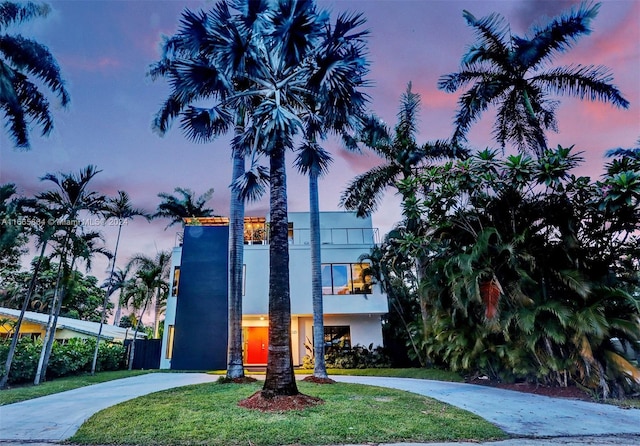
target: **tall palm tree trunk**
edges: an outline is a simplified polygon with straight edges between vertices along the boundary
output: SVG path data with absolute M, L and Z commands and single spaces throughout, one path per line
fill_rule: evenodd
M 43 370 L 47 368 L 44 362 L 48 362 L 46 351 L 49 344 L 49 340 L 55 336 L 55 324 L 57 320 L 54 316 L 58 300 L 62 300 L 60 295 L 61 291 L 61 284 L 63 273 L 63 264 L 66 259 L 66 246 L 70 237 L 65 238 L 63 251 L 60 257 L 60 261 L 58 268 L 55 288 L 50 310 L 42 348 L 38 363 L 34 380 L 34 385 L 39 385 L 42 380 L 44 380 L 44 374 Z
M 41 366 L 36 373 L 34 384 L 38 384 L 42 381 L 46 380 L 46 374 L 55 338 L 55 327 L 57 326 L 57 322 L 61 309 L 64 298 L 65 298 L 68 284 L 64 283 L 60 286 L 60 291 L 53 314 L 53 319 L 48 337 L 46 343 L 44 343 L 41 358 Z M 72 259 L 71 265 L 69 270 L 69 274 L 72 274 L 75 266 L 76 257 Z
M 324 332 L 323 309 L 322 283 L 321 270 L 321 249 L 319 212 L 318 179 L 318 175 L 317 168 L 312 167 L 309 172 L 310 225 L 311 270 L 313 319 L 314 365 L 314 371 L 313 376 L 317 378 L 328 378 L 324 355 Z
M 230 213 L 229 256 L 229 269 L 228 323 L 227 377 L 233 379 L 244 378 L 242 334 L 242 280 L 244 237 L 244 202 L 239 191 L 232 186 L 231 190 Z M 244 154 L 239 150 L 233 150 L 233 165 L 232 182 L 241 177 L 244 172 Z
M 118 228 L 118 232 L 114 252 L 109 278 L 109 284 L 105 292 L 101 314 L 100 324 L 98 334 L 96 340 L 96 344 L 92 361 L 91 372 L 92 377 L 95 374 L 100 341 L 105 320 L 109 298 L 113 288 L 112 283 L 115 267 L 121 232 L 122 228 L 122 224 L 120 223 Z
M 291 314 L 290 299 L 287 204 L 285 150 L 284 144 L 278 143 L 270 155 L 270 175 L 271 179 L 270 196 L 270 243 L 269 247 L 270 255 L 269 296 L 269 345 L 266 377 L 262 392 L 262 397 L 269 398 L 279 395 L 294 395 L 299 393 L 297 387 L 293 370 L 293 364 L 291 342 Z
M 13 359 L 19 338 L 19 334 L 23 319 L 33 293 L 43 258 L 47 242 L 43 241 L 41 251 L 32 276 L 27 293 L 24 298 L 19 317 L 18 318 L 14 327 L 14 331 L 5 364 L 5 369 L 4 374 L 0 380 L 0 389 L 5 388 L 7 384 Z

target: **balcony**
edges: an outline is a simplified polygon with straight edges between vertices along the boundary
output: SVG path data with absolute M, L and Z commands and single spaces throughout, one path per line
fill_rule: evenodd
M 379 235 L 378 228 L 320 228 L 320 239 L 322 245 L 373 245 L 378 243 L 379 239 Z M 250 245 L 265 245 L 269 243 L 268 234 L 268 225 L 260 227 L 251 227 L 245 226 L 244 236 L 245 244 Z M 295 229 L 289 228 L 289 245 L 310 245 L 310 230 L 306 228 Z

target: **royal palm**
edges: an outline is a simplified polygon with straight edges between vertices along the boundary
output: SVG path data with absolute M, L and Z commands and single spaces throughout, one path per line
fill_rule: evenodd
M 576 64 L 561 66 L 551 66 L 551 61 L 561 53 L 571 48 L 578 38 L 591 32 L 590 24 L 599 11 L 600 4 L 583 3 L 580 7 L 551 20 L 547 25 L 532 28 L 531 34 L 522 37 L 512 33 L 510 27 L 500 15 L 494 14 L 478 19 L 465 10 L 463 16 L 469 26 L 473 27 L 477 37 L 476 41 L 463 56 L 461 71 L 443 76 L 438 80 L 438 87 L 448 92 L 455 92 L 464 87 L 471 86 L 459 97 L 453 141 L 464 141 L 472 124 L 478 120 L 481 114 L 491 106 L 497 107 L 497 116 L 492 130 L 496 141 L 504 147 L 507 142 L 514 143 L 520 150 L 542 155 L 547 147 L 545 130 L 557 130 L 555 113 L 558 103 L 551 95 L 569 95 L 585 99 L 609 102 L 618 107 L 627 108 L 629 103 L 611 82 L 612 77 L 607 67 Z

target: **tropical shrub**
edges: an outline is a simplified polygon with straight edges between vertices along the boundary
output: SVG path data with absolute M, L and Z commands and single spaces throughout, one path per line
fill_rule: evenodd
M 47 376 L 53 378 L 78 374 L 90 371 L 95 345 L 95 339 L 71 338 L 64 343 L 54 342 L 50 359 Z M 42 341 L 38 339 L 34 340 L 24 337 L 18 342 L 8 382 L 13 384 L 34 381 L 36 369 L 42 347 Z M 121 343 L 101 342 L 98 352 L 97 365 L 96 371 L 118 370 L 124 369 L 125 357 L 125 349 Z M 5 362 L 9 348 L 9 341 L 1 341 L 0 346 L 0 364 Z
M 327 368 L 348 369 L 381 368 L 390 367 L 391 361 L 384 351 L 383 347 L 377 346 L 374 348 L 372 343 L 367 347 L 357 344 L 350 348 L 331 349 L 324 355 Z M 313 357 L 309 355 L 304 355 L 302 367 L 306 369 L 314 369 L 314 364 Z
M 42 346 L 42 341 L 38 339 L 34 340 L 27 337 L 22 337 L 18 342 L 13 360 L 8 383 L 15 383 L 26 382 L 34 379 L 38 360 Z M 0 343 L 0 363 L 4 364 L 8 354 L 10 344 L 10 340 L 5 340 Z M 0 371 L 4 376 L 4 366 Z
M 470 374 L 483 374 L 502 380 L 526 380 L 555 385 L 577 382 L 604 397 L 622 395 L 639 389 L 640 371 L 614 344 L 613 338 L 624 348 L 637 345 L 640 338 L 640 260 L 638 232 L 640 228 L 640 171 L 638 158 L 613 159 L 600 182 L 570 174 L 583 160 L 570 147 L 546 151 L 538 160 L 519 154 L 500 159 L 496 153 L 486 150 L 467 159 L 432 168 L 399 184 L 412 199 L 404 201 L 405 215 L 422 214 L 421 235 L 405 232 L 398 244 L 405 252 L 422 259 L 424 281 L 419 286 L 429 305 L 428 320 L 414 321 L 411 327 L 425 355 L 433 361 Z

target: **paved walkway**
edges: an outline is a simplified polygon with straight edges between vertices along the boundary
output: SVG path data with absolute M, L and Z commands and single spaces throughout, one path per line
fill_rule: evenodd
M 571 400 L 552 398 L 474 385 L 403 378 L 336 376 L 336 381 L 373 385 L 410 391 L 437 399 L 477 414 L 495 424 L 514 437 L 529 437 L 489 443 L 493 446 L 561 445 L 640 445 L 640 410 L 625 410 L 614 406 Z M 41 446 L 64 440 L 72 436 L 84 421 L 96 412 L 110 406 L 148 393 L 186 385 L 215 381 L 218 377 L 199 373 L 153 373 L 94 385 L 44 397 L 0 407 L 0 446 L 26 445 Z M 456 443 L 460 445 L 478 445 L 478 443 Z M 416 446 L 405 442 L 402 446 Z

